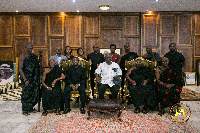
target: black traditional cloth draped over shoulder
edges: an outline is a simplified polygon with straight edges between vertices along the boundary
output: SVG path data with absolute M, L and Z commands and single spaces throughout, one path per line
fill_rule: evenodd
M 39 83 L 40 78 L 39 69 L 39 64 L 38 57 L 34 54 L 32 53 L 31 55 L 24 59 L 23 63 L 23 67 L 22 69 L 24 73 L 25 76 L 29 82 L 29 84 L 27 87 L 24 82 L 22 82 L 22 91 L 21 102 L 23 103 L 22 108 L 22 110 L 27 111 L 32 111 L 32 106 L 33 106 L 37 103 L 37 99 Z M 24 80 L 21 75 L 21 81 L 24 81 Z
M 160 73 L 160 81 L 164 83 L 164 85 L 158 85 L 158 93 L 159 101 L 161 105 L 163 108 L 171 106 L 179 102 L 181 89 L 182 89 L 181 86 L 182 85 L 180 77 L 178 76 L 176 72 L 169 67 L 166 70 L 162 71 L 161 75 Z M 175 84 L 174 86 L 169 89 L 164 86 L 167 84 Z
M 61 68 L 59 68 L 56 64 L 55 66 L 50 72 L 46 74 L 45 83 L 48 87 L 52 87 L 52 90 L 47 90 L 43 85 L 42 92 L 42 103 L 44 110 L 52 109 L 56 109 L 60 107 L 61 90 L 61 82 L 59 81 L 57 81 L 54 87 L 51 86 L 52 82 L 56 79 L 60 77 L 63 72 L 62 72 Z

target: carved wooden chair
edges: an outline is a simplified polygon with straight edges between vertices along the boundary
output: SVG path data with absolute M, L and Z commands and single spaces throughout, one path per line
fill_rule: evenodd
M 94 94 L 96 98 L 99 98 L 99 94 L 98 85 L 96 81 L 96 77 L 94 80 L 95 84 L 95 94 Z M 107 88 L 104 94 L 105 99 L 109 99 L 109 96 L 112 95 L 112 91 L 111 93 L 110 88 Z M 122 96 L 121 91 L 121 85 L 120 85 L 117 98 L 119 98 L 117 99 L 121 98 L 121 94 Z M 97 64 L 97 68 L 99 65 L 101 64 Z M 100 78 L 101 78 L 101 77 L 100 76 Z
M 136 67 L 136 60 L 140 59 L 142 62 L 142 66 L 144 66 L 148 67 L 153 71 L 155 71 L 157 66 L 157 62 L 155 61 L 150 61 L 145 59 L 141 57 L 139 57 L 130 61 L 125 61 L 125 68 L 127 71 L 131 69 L 132 67 Z M 123 98 L 125 102 L 125 108 L 127 105 L 127 98 L 130 98 L 130 93 L 128 87 L 129 83 L 126 79 L 125 77 L 125 83 L 123 92 L 124 94 Z
M 86 90 L 85 88 L 86 95 L 86 99 L 87 97 L 86 101 L 87 100 L 91 98 L 92 95 L 91 94 L 90 78 L 90 70 L 91 66 L 90 62 L 83 59 L 79 57 L 78 56 L 79 60 L 79 63 L 77 64 L 85 68 L 86 73 L 87 77 L 86 82 Z M 73 64 L 72 60 L 67 60 L 69 61 L 63 61 L 62 67 L 64 71 L 64 72 L 66 76 L 66 71 L 69 67 L 73 65 Z M 80 96 L 78 90 L 74 91 L 71 91 L 70 95 L 72 96 L 70 97 L 76 98 Z M 65 83 L 65 79 L 62 83 L 62 90 L 64 93 Z

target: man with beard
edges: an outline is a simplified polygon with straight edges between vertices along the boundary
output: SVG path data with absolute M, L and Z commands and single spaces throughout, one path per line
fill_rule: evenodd
M 151 45 L 147 45 L 146 47 L 146 51 L 147 53 L 142 56 L 143 58 L 151 61 L 157 61 L 158 66 L 162 65 L 161 64 L 161 58 L 158 54 L 158 53 L 152 51 L 152 46 Z
M 117 96 L 119 90 L 119 86 L 121 85 L 116 85 L 113 80 L 114 80 L 114 77 L 120 77 L 122 74 L 122 72 L 118 64 L 114 62 L 111 61 L 112 58 L 111 53 L 106 53 L 105 58 L 105 62 L 101 63 L 95 71 L 95 75 L 97 83 L 98 83 L 99 97 L 100 99 L 104 99 L 104 94 L 107 88 L 110 87 L 110 90 L 112 94 L 111 98 L 116 100 Z M 101 75 L 101 80 L 99 76 L 99 75 Z
M 154 77 L 155 77 L 153 72 L 148 67 L 142 66 L 142 61 L 139 59 L 137 59 L 136 62 L 136 67 L 134 67 L 128 70 L 127 75 L 126 73 L 126 78 L 128 79 L 130 83 L 129 88 L 130 94 L 133 100 L 133 102 L 135 109 L 134 113 L 139 113 L 140 111 L 140 106 L 144 105 L 143 112 L 145 115 L 148 111 L 148 108 L 153 109 L 154 109 L 155 105 L 155 100 L 156 94 L 155 96 L 155 91 L 152 87 L 152 85 L 154 81 Z
M 98 45 L 94 44 L 93 47 L 94 52 L 93 52 L 89 54 L 88 53 L 87 59 L 88 61 L 91 60 L 91 69 L 90 73 L 91 83 L 92 95 L 94 98 L 94 90 L 95 82 L 94 84 L 95 72 L 96 68 L 97 70 L 97 65 L 105 61 L 104 59 L 104 55 L 99 52 L 99 48 Z
M 66 72 L 66 84 L 64 92 L 65 109 L 63 113 L 65 114 L 71 111 L 70 106 L 70 92 L 73 90 L 78 90 L 80 95 L 81 107 L 80 109 L 81 113 L 81 114 L 85 114 L 85 109 L 84 111 L 86 96 L 85 89 L 86 75 L 85 68 L 81 67 L 83 66 L 78 65 L 79 60 L 78 57 L 73 57 L 73 65 L 68 68 Z
M 56 55 L 51 56 L 49 60 L 52 59 L 54 59 L 57 66 L 58 65 L 60 67 L 61 67 L 62 61 L 63 60 L 67 61 L 67 57 L 63 55 L 61 55 L 62 49 L 59 45 L 56 49 Z
M 182 72 L 182 68 L 185 64 L 185 59 L 183 55 L 181 53 L 177 52 L 176 44 L 175 43 L 171 43 L 169 46 L 170 52 L 167 53 L 163 56 L 166 57 L 169 59 L 169 63 L 168 65 L 171 69 L 175 71 L 179 77 L 179 79 L 181 79 L 182 84 L 181 88 L 183 85 Z
M 28 113 L 33 111 L 33 107 L 37 104 L 38 88 L 40 79 L 39 66 L 39 62 L 38 57 L 34 54 L 32 52 L 33 47 L 32 43 L 28 42 L 25 46 L 26 50 L 26 53 L 21 55 L 19 61 L 19 71 L 21 76 L 20 76 L 22 83 L 22 93 L 21 97 L 22 109 L 22 114 L 26 116 L 28 115 L 30 114 Z
M 133 52 L 130 52 L 130 45 L 131 44 L 127 43 L 124 45 L 125 53 L 121 55 L 120 62 L 120 67 L 122 71 L 122 80 L 121 85 L 122 89 L 121 94 L 122 92 L 122 96 L 123 98 L 124 83 L 125 76 L 127 71 L 125 69 L 125 62 L 126 60 L 129 61 L 137 58 L 138 57 L 137 53 Z

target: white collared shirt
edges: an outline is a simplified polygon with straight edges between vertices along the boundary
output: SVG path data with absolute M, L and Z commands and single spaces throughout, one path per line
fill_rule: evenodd
M 101 63 L 95 71 L 95 73 L 101 75 L 101 83 L 103 84 L 107 84 L 111 87 L 116 84 L 113 83 L 113 77 L 117 75 L 122 75 L 122 72 L 118 64 L 114 62 L 113 61 L 111 65 L 109 65 L 105 62 L 104 62 L 102 63 Z

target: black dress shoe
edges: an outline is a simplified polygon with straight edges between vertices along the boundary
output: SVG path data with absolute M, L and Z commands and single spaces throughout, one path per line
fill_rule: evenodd
M 63 113 L 64 114 L 66 114 L 72 110 L 70 108 L 66 108 Z
M 80 110 L 81 114 L 85 114 L 85 112 L 84 108 L 80 108 Z

